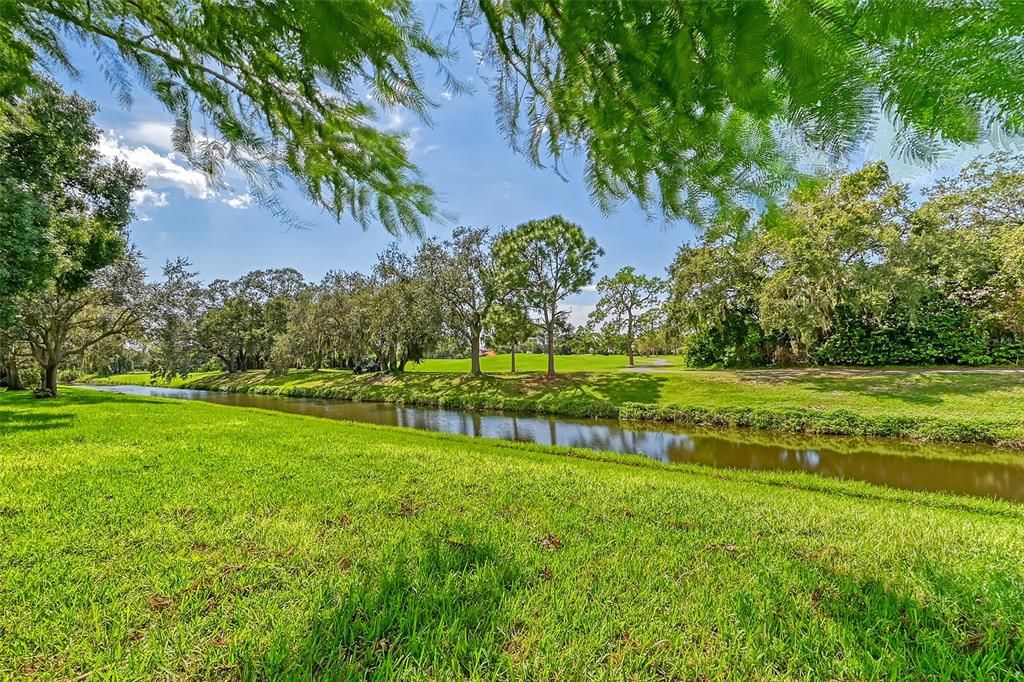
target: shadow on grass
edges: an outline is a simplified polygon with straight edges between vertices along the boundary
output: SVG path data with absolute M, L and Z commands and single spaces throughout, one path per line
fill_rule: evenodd
M 1014 679 L 1024 671 L 1024 641 L 1021 637 L 1019 615 L 1022 604 L 988 602 L 978 597 L 980 588 L 977 584 L 964 586 L 959 576 L 938 571 L 934 565 L 924 560 L 907 568 L 915 587 L 897 588 L 872 578 L 857 578 L 838 568 L 843 562 L 834 547 L 824 547 L 806 556 L 799 565 L 804 585 L 815 585 L 810 595 L 812 611 L 838 625 L 844 632 L 841 641 L 864 658 L 874 661 L 903 661 L 902 676 L 925 679 L 960 678 Z M 998 573 L 986 578 L 989 593 L 1010 595 L 1023 576 Z M 924 601 L 913 594 L 922 590 L 934 595 Z
M 750 374 L 741 376 L 741 382 L 796 386 L 823 393 L 841 393 L 866 396 L 925 406 L 941 405 L 949 396 L 983 395 L 987 393 L 1020 390 L 1024 385 L 1024 377 L 1016 375 L 984 374 L 950 374 L 916 373 L 885 375 L 871 375 L 853 374 L 842 376 L 830 374 L 808 372 L 803 374 Z
M 380 572 L 350 589 L 347 594 L 323 594 L 317 615 L 305 629 L 306 637 L 297 644 L 282 638 L 257 660 L 241 661 L 242 678 L 308 678 L 353 679 L 378 676 L 390 679 L 399 667 L 433 671 L 441 677 L 470 675 L 473 670 L 493 670 L 498 666 L 512 629 L 503 616 L 502 604 L 508 592 L 525 586 L 523 569 L 498 555 L 491 543 L 439 536 L 426 541 L 426 549 L 414 559 L 405 549 L 395 553 Z
M 67 389 L 62 386 L 56 398 L 35 398 L 30 391 L 0 391 L 0 434 L 14 433 L 20 431 L 34 431 L 63 428 L 72 425 L 76 420 L 75 415 L 59 411 L 61 407 L 91 405 L 107 403 L 122 403 L 127 400 L 144 403 L 157 404 L 160 402 L 141 397 L 126 397 L 118 394 L 86 389 Z
M 10 413 L 0 410 L 0 435 L 12 434 L 23 431 L 35 431 L 64 428 L 71 425 L 75 420 L 74 415 L 47 412 L 33 413 L 21 411 L 14 413 Z

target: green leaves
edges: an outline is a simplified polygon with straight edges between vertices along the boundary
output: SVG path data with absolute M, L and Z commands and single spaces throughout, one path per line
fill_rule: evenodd
M 556 323 L 564 316 L 558 309 L 559 302 L 565 297 L 579 291 L 593 280 L 598 260 L 604 253 L 595 240 L 586 236 L 581 227 L 566 220 L 559 215 L 528 222 L 500 235 L 494 243 L 494 254 L 501 280 L 501 288 L 527 308 L 540 313 L 547 337 L 548 363 L 548 375 L 554 375 L 554 339 Z
M 883 111 L 898 123 L 897 149 L 910 157 L 928 157 L 941 141 L 975 142 L 992 127 L 1020 131 L 1024 106 L 1024 50 L 1019 39 L 1024 32 L 1024 14 L 1014 2 L 994 6 L 963 3 L 729 0 L 715 3 L 675 0 L 653 3 L 613 0 L 596 5 L 565 0 L 462 0 L 462 14 L 489 66 L 497 71 L 495 85 L 501 128 L 536 164 L 559 163 L 563 154 L 585 154 L 589 188 L 606 211 L 630 197 L 652 213 L 710 224 L 732 208 L 772 201 L 795 182 L 795 150 L 782 142 L 788 136 L 837 160 L 871 134 Z
M 768 211 L 752 227 L 730 233 L 731 223 L 708 233 L 698 246 L 681 248 L 670 270 L 673 288 L 669 308 L 674 330 L 685 337 L 688 359 L 698 364 L 761 364 L 800 361 L 856 365 L 1019 362 L 1024 300 L 1024 175 L 1021 157 L 999 154 L 972 163 L 959 174 L 925 190 L 926 201 L 917 208 L 910 202 L 906 187 L 892 182 L 883 163 L 871 164 L 855 172 L 803 183 L 784 206 Z
M 76 95 L 67 95 L 50 81 L 42 81 L 17 100 L 18 112 L 6 118 L 7 125 L 0 124 L 0 174 L 4 196 L 0 210 L 3 229 L 0 238 L 5 250 L 0 269 L 0 299 L 36 292 L 53 279 L 67 293 L 86 286 L 96 271 L 116 261 L 126 249 L 125 228 L 132 218 L 131 195 L 141 184 L 141 173 L 120 161 L 103 165 L 95 148 L 99 133 L 92 122 L 95 106 Z
M 69 62 L 60 35 L 90 44 L 105 74 L 124 104 L 130 104 L 132 76 L 150 90 L 176 119 L 175 148 L 202 170 L 214 177 L 229 163 L 245 174 L 253 194 L 285 219 L 292 218 L 275 196 L 289 179 L 309 197 L 339 220 L 346 214 L 364 226 L 379 220 L 390 232 L 420 233 L 423 219 L 437 217 L 434 192 L 422 183 L 399 134 L 381 130 L 363 96 L 366 90 L 385 107 L 403 107 L 424 118 L 431 103 L 421 87 L 419 69 L 424 61 L 444 70 L 447 51 L 430 38 L 408 0 L 350 0 L 343 3 L 300 0 L 251 3 L 185 3 L 169 0 L 36 1 L 27 3 L 22 11 L 0 15 L 0 31 L 15 31 L 15 49 L 32 52 L 35 58 Z M 6 62 L 0 70 L 0 96 L 5 80 L 24 85 L 39 78 L 23 60 Z
M 807 147 L 838 161 L 872 134 L 883 113 L 897 124 L 896 151 L 915 159 L 932 158 L 945 142 L 975 143 L 990 132 L 1015 134 L 1024 129 L 1024 15 L 1018 3 L 936 3 L 925 0 L 723 0 L 719 2 L 606 0 L 599 5 L 571 0 L 462 0 L 454 20 L 466 28 L 493 78 L 499 129 L 536 165 L 551 164 L 558 173 L 565 154 L 583 154 L 587 186 L 605 211 L 634 198 L 648 213 L 710 225 L 739 206 L 761 206 L 782 196 L 797 182 L 796 156 Z M 133 77 L 151 91 L 177 120 L 174 145 L 199 168 L 214 176 L 228 163 L 243 171 L 256 198 L 286 219 L 292 216 L 275 198 L 285 183 L 294 182 L 310 200 L 339 219 L 347 215 L 365 226 L 378 220 L 389 232 L 422 232 L 423 220 L 441 217 L 433 191 L 422 181 L 399 134 L 382 129 L 364 95 L 386 108 L 404 108 L 428 123 L 431 100 L 422 87 L 423 66 L 440 70 L 450 91 L 464 89 L 449 69 L 450 51 L 430 36 L 411 0 L 287 0 L 241 3 L 140 0 L 31 0 L 0 5 L 0 103 L 7 104 L 39 79 L 39 66 L 76 71 L 62 41 L 69 38 L 89 44 L 122 104 L 130 104 Z
M 495 244 L 495 254 L 507 290 L 522 292 L 530 306 L 538 308 L 555 303 L 568 295 L 578 292 L 593 280 L 598 258 L 605 254 L 594 239 L 587 237 L 581 227 L 566 220 L 560 216 L 552 216 L 546 219 L 530 221 L 500 235 Z

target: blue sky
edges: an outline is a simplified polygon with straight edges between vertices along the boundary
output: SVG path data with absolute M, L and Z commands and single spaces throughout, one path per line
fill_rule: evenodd
M 75 53 L 82 77 L 73 81 L 56 73 L 63 85 L 98 103 L 97 125 L 105 132 L 101 146 L 105 154 L 121 156 L 146 172 L 148 189 L 139 194 L 138 219 L 131 227 L 132 239 L 146 255 L 149 273 L 155 277 L 166 260 L 180 256 L 189 258 L 204 280 L 237 277 L 253 269 L 293 266 L 314 282 L 330 269 L 367 270 L 392 237 L 378 226 L 365 231 L 349 218 L 339 223 L 305 201 L 297 191 L 286 191 L 282 199 L 310 228 L 290 229 L 249 200 L 244 184 L 217 191 L 205 184 L 203 178 L 170 150 L 171 118 L 141 87 L 134 90 L 136 100 L 130 110 L 122 109 L 87 50 Z M 450 97 L 439 78 L 427 77 L 428 93 L 439 103 L 430 128 L 403 112 L 383 113 L 382 125 L 408 133 L 412 158 L 458 224 L 499 228 L 558 213 L 583 226 L 605 249 L 599 274 L 609 274 L 627 264 L 647 274 L 662 275 L 679 245 L 693 239 L 694 231 L 687 223 L 652 222 L 634 205 L 623 205 L 612 215 L 603 215 L 586 191 L 580 159 L 566 159 L 567 183 L 549 169 L 537 168 L 512 151 L 496 127 L 492 99 L 468 46 L 462 43 L 455 73 L 475 89 L 473 94 Z M 924 168 L 890 158 L 891 129 L 882 125 L 876 140 L 867 144 L 848 160 L 852 167 L 881 157 L 889 161 L 894 176 L 919 188 L 938 175 L 948 174 L 990 147 L 950 150 L 950 156 L 934 167 Z M 566 301 L 572 320 L 580 322 L 594 305 L 594 292 L 585 292 Z M 448 234 L 452 225 L 429 225 L 428 236 Z M 405 249 L 415 249 L 415 238 L 402 238 Z

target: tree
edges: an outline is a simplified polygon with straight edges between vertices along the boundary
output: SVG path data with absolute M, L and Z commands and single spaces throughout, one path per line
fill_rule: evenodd
M 301 274 L 291 268 L 252 271 L 233 282 L 214 280 L 206 291 L 205 311 L 196 329 L 196 342 L 207 352 L 221 361 L 228 373 L 264 367 L 270 359 L 275 339 L 287 329 L 287 309 L 304 284 Z
M 195 272 L 190 270 L 191 264 L 188 260 L 180 258 L 166 263 L 163 269 L 164 280 L 154 288 L 152 309 L 146 320 L 146 336 L 150 344 L 151 371 L 156 375 L 169 379 L 178 376 L 184 377 L 202 365 L 210 355 L 198 341 L 198 330 L 205 311 L 206 293 Z
M 431 240 L 424 243 L 417 255 L 417 265 L 424 273 L 432 290 L 440 297 L 445 317 L 454 332 L 469 343 L 472 375 L 481 375 L 480 362 L 481 340 L 485 321 L 497 295 L 496 271 L 488 229 L 461 227 L 454 231 L 451 239 L 443 241 Z
M 929 157 L 941 141 L 978 142 L 992 125 L 1021 130 L 1024 80 L 1018 41 L 1024 30 L 1024 15 L 1016 4 L 897 2 L 731 0 L 708 2 L 610 0 L 599 5 L 561 0 L 461 0 L 461 16 L 473 33 L 476 50 L 495 72 L 494 87 L 501 130 L 538 165 L 551 158 L 556 169 L 563 154 L 585 153 L 587 182 L 605 210 L 631 197 L 668 217 L 705 222 L 736 205 L 773 197 L 792 183 L 796 157 L 786 140 L 795 138 L 838 160 L 872 133 L 882 110 L 897 125 L 895 148 L 913 157 Z
M 272 358 L 274 368 L 284 370 L 290 367 L 309 368 L 318 371 L 325 366 L 330 345 L 326 326 L 323 319 L 322 302 L 324 291 L 321 286 L 312 285 L 303 288 L 291 302 L 288 311 L 288 319 L 285 331 L 274 339 Z
M 528 222 L 498 236 L 494 246 L 495 259 L 501 274 L 503 290 L 519 294 L 528 308 L 539 312 L 546 335 L 546 349 L 548 357 L 547 375 L 555 375 L 555 336 L 557 321 L 565 314 L 557 309 L 559 302 L 569 295 L 577 293 L 594 279 L 598 258 L 604 253 L 595 240 L 586 236 L 581 227 L 566 220 L 559 215 Z
M 294 0 L 266 3 L 186 3 L 173 0 L 100 0 L 84 4 L 70 0 L 27 2 L 5 7 L 0 22 L 0 35 L 18 59 L 4 59 L 0 74 L 0 96 L 14 97 L 40 78 L 32 66 L 41 61 L 77 72 L 60 36 L 88 43 L 123 104 L 131 104 L 131 76 L 148 88 L 175 118 L 174 147 L 196 166 L 215 177 L 226 162 L 245 173 L 254 194 L 279 212 L 282 208 L 273 197 L 290 176 L 309 198 L 339 219 L 346 212 L 364 225 L 377 219 L 390 231 L 420 232 L 422 218 L 436 215 L 433 193 L 420 180 L 400 134 L 384 130 L 374 123 L 375 111 L 362 94 L 367 90 L 384 107 L 403 107 L 424 118 L 432 102 L 421 87 L 420 59 L 447 73 L 446 49 L 432 39 L 408 1 L 349 0 L 343 3 Z M 199 120 L 214 127 L 195 129 Z M 452 77 L 447 88 L 462 87 Z
M 0 385 L 4 385 L 9 390 L 21 390 L 25 388 L 21 378 L 21 363 L 18 356 L 25 356 L 26 352 L 18 353 L 22 335 L 19 327 L 11 323 L 6 326 L 0 325 Z
M 42 291 L 52 281 L 66 294 L 88 284 L 93 273 L 115 261 L 124 251 L 126 243 L 124 229 L 132 218 L 131 193 L 141 187 L 141 174 L 120 161 L 103 164 L 96 149 L 98 131 L 92 123 L 95 106 L 76 95 L 67 95 L 49 81 L 42 81 L 18 101 L 20 126 L 0 127 L 0 308 L 0 325 L 12 325 L 16 297 Z
M 21 334 L 33 357 L 42 369 L 42 386 L 53 395 L 57 395 L 57 371 L 65 359 L 85 353 L 92 346 L 114 336 L 124 336 L 141 331 L 141 324 L 150 304 L 150 289 L 145 283 L 139 252 L 129 249 L 120 259 L 96 273 L 90 285 L 70 290 L 54 282 L 44 291 L 22 300 L 19 306 L 22 321 Z
M 319 308 L 322 325 L 328 335 L 334 366 L 352 368 L 362 363 L 370 351 L 371 320 L 378 307 L 374 306 L 375 288 L 370 278 L 361 273 L 334 271 L 327 273 L 322 282 L 323 293 Z
M 601 325 L 605 334 L 611 333 L 623 336 L 630 366 L 634 365 L 635 342 L 638 336 L 645 334 L 653 328 L 658 316 L 657 307 L 665 287 L 661 279 L 638 274 L 632 266 L 623 267 L 611 277 L 603 277 L 598 281 L 597 288 L 600 297 L 590 317 L 594 325 Z
M 1024 173 L 1020 157 L 1000 154 L 971 163 L 962 173 L 924 190 L 926 201 L 915 209 L 904 186 L 891 182 L 884 164 L 870 164 L 855 172 L 824 177 L 800 187 L 782 207 L 771 210 L 754 222 L 739 214 L 704 235 L 698 245 L 682 247 L 669 271 L 672 279 L 669 315 L 672 330 L 684 337 L 683 352 L 690 364 L 750 365 L 812 361 L 817 363 L 854 365 L 1018 362 L 1024 348 L 1019 312 L 1024 288 L 1020 256 L 1024 239 Z
M 524 303 L 511 296 L 507 296 L 498 304 L 491 307 L 486 322 L 486 327 L 491 330 L 491 338 L 490 343 L 499 348 L 507 348 L 511 358 L 510 372 L 516 374 L 516 353 L 519 346 L 533 335 L 537 326 L 532 322 Z
M 940 140 L 974 143 L 993 127 L 1021 129 L 1024 79 L 1018 40 L 1024 32 L 1024 17 L 1015 3 L 975 3 L 731 0 L 712 3 L 607 1 L 599 6 L 565 0 L 462 0 L 456 13 L 482 57 L 494 70 L 499 126 L 535 163 L 581 148 L 586 156 L 588 184 L 606 208 L 630 196 L 670 217 L 700 217 L 752 195 L 769 198 L 793 176 L 794 155 L 787 153 L 786 137 L 806 142 L 837 159 L 871 133 L 882 108 L 898 125 L 897 146 L 912 155 L 926 156 Z M 432 104 L 420 77 L 423 64 L 445 72 L 448 88 L 459 87 L 446 68 L 451 54 L 429 35 L 411 0 L 326 2 L 192 3 L 175 0 L 30 0 L 4 4 L 0 21 L 0 112 L 38 78 L 38 66 L 58 65 L 76 73 L 62 35 L 90 44 L 123 103 L 131 101 L 130 72 L 177 118 L 176 147 L 204 169 L 215 173 L 224 161 L 236 164 L 265 199 L 290 175 L 312 200 L 339 216 L 346 210 L 363 222 L 378 217 L 388 230 L 418 230 L 420 216 L 437 215 L 432 192 L 420 183 L 399 137 L 374 126 L 364 89 L 386 107 L 405 107 L 425 120 Z M 210 136 L 192 134 L 193 121 L 211 121 Z
M 1024 156 L 998 152 L 968 164 L 958 175 L 940 180 L 925 192 L 926 200 L 915 214 L 916 246 L 928 252 L 927 259 L 936 266 L 932 269 L 935 286 L 949 293 L 956 301 L 985 309 L 996 322 L 1024 335 Z
M 379 256 L 371 278 L 371 288 L 360 296 L 359 303 L 369 320 L 370 346 L 381 367 L 393 371 L 403 372 L 408 362 L 420 362 L 436 344 L 441 336 L 441 308 L 438 293 L 416 267 L 412 259 L 401 251 L 397 244 L 393 243 Z
M 784 209 L 766 215 L 761 236 L 768 259 L 768 274 L 758 293 L 761 322 L 765 330 L 786 333 L 798 358 L 805 358 L 810 345 L 821 340 L 830 331 L 836 308 L 843 302 L 857 310 L 879 314 L 896 299 L 912 305 L 920 280 L 912 271 L 915 267 L 908 248 L 910 226 L 906 187 L 891 181 L 885 163 L 877 162 L 851 173 L 809 184 L 796 192 Z

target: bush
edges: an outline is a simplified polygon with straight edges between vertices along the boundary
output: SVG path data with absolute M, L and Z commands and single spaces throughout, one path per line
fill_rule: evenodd
M 1016 364 L 1023 358 L 1021 340 L 991 332 L 975 312 L 963 305 L 944 298 L 935 298 L 923 303 L 912 317 L 908 311 L 900 309 L 890 310 L 880 321 L 854 313 L 843 307 L 837 313 L 837 322 L 830 336 L 821 344 L 811 350 L 811 359 L 815 364 L 865 366 L 955 364 L 967 365 Z

